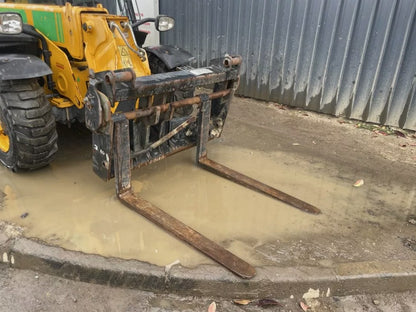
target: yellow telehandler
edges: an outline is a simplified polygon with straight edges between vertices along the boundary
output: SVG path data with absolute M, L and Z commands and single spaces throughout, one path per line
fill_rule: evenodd
M 254 267 L 135 194 L 131 187 L 131 170 L 153 163 L 180 151 L 196 146 L 196 162 L 202 167 L 233 181 L 281 200 L 309 213 L 319 213 L 320 209 L 223 166 L 207 158 L 206 143 L 210 140 L 221 135 L 231 99 L 238 84 L 241 57 L 226 55 L 221 59 L 212 60 L 209 67 L 191 68 L 192 55 L 182 49 L 170 46 L 143 47 L 145 35 L 139 28 L 142 24 L 152 22 L 158 31 L 166 31 L 174 27 L 174 20 L 166 16 L 136 20 L 131 1 L 124 1 L 124 5 L 130 9 L 129 17 L 112 15 L 100 4 L 93 0 L 7 0 L 0 3 L 0 162 L 14 171 L 37 169 L 50 163 L 57 151 L 57 136 L 55 122 L 70 124 L 75 121 L 83 122 L 92 133 L 92 162 L 94 172 L 105 181 L 115 177 L 117 197 L 127 206 L 207 255 L 242 278 L 252 278 L 255 274 Z

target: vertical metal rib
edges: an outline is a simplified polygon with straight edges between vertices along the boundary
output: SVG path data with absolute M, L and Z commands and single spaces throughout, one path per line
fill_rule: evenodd
M 162 35 L 162 43 L 179 46 L 194 52 L 200 64 L 205 64 L 210 57 L 221 57 L 224 51 L 232 51 L 244 57 L 238 94 L 287 105 L 291 105 L 336 115 L 394 126 L 404 126 L 415 131 L 416 116 L 413 112 L 413 103 L 409 110 L 408 100 L 412 95 L 413 90 L 411 80 L 416 73 L 416 67 L 411 66 L 414 60 L 415 43 L 411 41 L 406 45 L 406 39 L 415 27 L 412 23 L 415 1 L 383 0 L 329 0 L 299 1 L 276 0 L 272 1 L 239 0 L 231 1 L 188 1 L 187 5 L 193 9 L 184 20 L 181 0 L 159 0 L 164 12 L 177 17 L 178 24 L 173 31 Z M 409 61 L 400 66 L 404 55 L 409 55 Z M 193 40 L 195 33 L 200 34 L 199 39 Z M 394 28 L 389 27 L 394 16 Z M 189 29 L 199 30 L 190 33 Z M 304 28 L 299 33 L 298 27 Z M 297 44 L 301 47 L 296 51 Z

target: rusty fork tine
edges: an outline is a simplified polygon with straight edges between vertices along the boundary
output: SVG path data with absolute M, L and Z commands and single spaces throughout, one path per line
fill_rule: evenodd
M 129 127 L 128 120 L 123 114 L 116 120 L 115 129 L 115 167 L 116 187 L 117 195 L 122 203 L 134 211 L 143 216 L 166 231 L 203 253 L 234 273 L 242 278 L 250 278 L 254 277 L 256 273 L 255 268 L 240 258 L 198 232 L 144 199 L 134 194 L 131 185 L 131 170 L 129 136 Z
M 251 189 L 270 196 L 305 212 L 315 214 L 320 214 L 321 210 L 316 207 L 290 195 L 276 189 L 263 183 L 233 170 L 216 162 L 209 159 L 206 156 L 199 159 L 199 163 L 201 167 L 234 182 Z
M 198 128 L 197 159 L 197 163 L 203 168 L 234 182 L 251 189 L 270 196 L 305 212 L 313 214 L 320 214 L 321 210 L 314 206 L 290 195 L 276 189 L 261 182 L 240 173 L 218 163 L 209 159 L 208 160 L 206 146 L 209 136 L 209 123 L 211 108 L 211 102 L 207 95 L 201 95 L 201 99 L 202 105 L 199 113 L 200 115 L 198 119 Z
M 214 260 L 242 278 L 248 279 L 254 277 L 256 273 L 255 269 L 249 264 L 224 248 L 183 223 L 152 204 L 139 196 L 135 195 L 131 189 L 118 195 L 121 202 L 134 211 L 138 213 L 171 234 L 190 245 Z

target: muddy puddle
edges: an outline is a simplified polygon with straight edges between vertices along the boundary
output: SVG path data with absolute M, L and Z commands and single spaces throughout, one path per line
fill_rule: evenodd
M 277 201 L 242 187 L 196 167 L 194 163 L 194 149 L 179 154 L 133 173 L 133 185 L 136 192 L 164 210 L 230 250 L 254 265 L 271 264 L 256 252 L 256 247 L 281 239 L 325 233 L 332 235 L 343 232 L 352 232 L 351 227 L 358 221 L 368 220 L 387 225 L 392 219 L 391 211 L 398 215 L 415 214 L 416 190 L 403 190 L 400 186 L 390 185 L 387 190 L 372 183 L 370 177 L 366 177 L 365 184 L 357 189 L 351 185 L 355 182 L 351 177 L 338 176 L 337 169 L 322 163 L 313 163 L 276 152 L 267 152 L 227 146 L 224 142 L 216 141 L 209 144 L 209 154 L 211 158 L 313 204 L 323 211 L 322 215 L 316 216 L 307 214 Z M 211 261 L 120 204 L 115 195 L 114 182 L 102 182 L 91 170 L 89 139 L 66 133 L 57 158 L 49 167 L 31 173 L 15 174 L 0 167 L 0 193 L 3 199 L 0 208 L 0 220 L 5 220 L 24 227 L 26 236 L 35 237 L 48 243 L 83 252 L 130 259 L 137 259 L 159 265 L 166 265 L 178 260 L 185 266 L 194 266 Z M 368 213 L 368 208 L 377 211 L 376 216 Z M 363 178 L 356 172 L 356 179 Z

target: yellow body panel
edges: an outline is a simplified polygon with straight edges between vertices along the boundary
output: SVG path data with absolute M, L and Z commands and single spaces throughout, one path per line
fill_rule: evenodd
M 108 14 L 107 10 L 100 5 L 94 8 L 88 7 L 73 6 L 68 3 L 64 6 L 39 4 L 28 4 L 23 1 L 13 1 L 16 3 L 0 3 L 0 10 L 14 11 L 21 14 L 24 22 L 34 26 L 47 39 L 48 47 L 51 52 L 51 66 L 55 88 L 59 95 L 50 99 L 52 105 L 63 108 L 74 105 L 79 108 L 83 108 L 83 99 L 87 93 L 89 70 L 97 72 L 127 68 L 132 68 L 137 76 L 150 75 L 150 71 L 147 59 L 143 61 L 133 50 L 137 50 L 131 29 L 126 26 L 129 22 L 127 18 Z M 110 23 L 114 23 L 122 34 L 116 29 L 108 27 Z M 49 89 L 46 93 L 53 93 Z
M 9 151 L 10 147 L 10 141 L 8 136 L 5 132 L 5 130 L 2 125 L 1 120 L 0 123 L 0 151 L 6 153 Z
M 51 65 L 53 81 L 55 82 L 55 89 L 59 92 L 60 97 L 51 98 L 51 102 L 53 105 L 61 108 L 65 108 L 74 105 L 79 108 L 83 108 L 83 99 L 87 91 L 86 82 L 88 79 L 88 68 L 84 72 L 87 74 L 82 77 L 83 81 L 81 79 L 80 75 L 76 76 L 74 73 L 74 68 L 79 75 L 79 70 L 70 63 L 66 54 L 53 42 L 46 38 L 48 44 L 48 48 L 51 52 Z M 52 93 L 50 90 L 46 89 L 46 93 Z
M 127 17 L 109 16 L 106 18 L 99 14 L 82 15 L 82 23 L 87 30 L 83 31 L 83 35 L 85 44 L 85 55 L 90 68 L 96 72 L 107 70 L 113 70 L 125 68 L 133 68 L 137 76 L 150 75 L 150 70 L 147 60 L 143 62 L 138 55 L 131 50 L 128 46 L 136 48 L 132 33 L 128 27 L 122 27 L 129 22 Z M 127 41 L 128 45 L 125 42 L 117 30 L 112 31 L 108 25 L 111 21 L 121 30 L 123 35 Z

